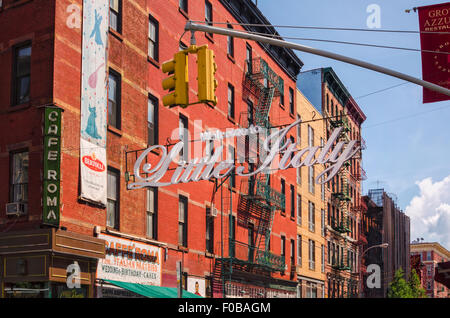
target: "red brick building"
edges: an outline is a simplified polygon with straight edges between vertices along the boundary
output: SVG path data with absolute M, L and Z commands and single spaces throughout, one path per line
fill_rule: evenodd
M 148 146 L 160 144 L 170 149 L 179 139 L 189 141 L 189 149 L 184 148 L 182 156 L 189 158 L 197 149 L 210 154 L 221 145 L 198 142 L 201 132 L 214 129 L 245 128 L 252 124 L 281 128 L 295 120 L 295 85 L 302 63 L 291 50 L 221 36 L 196 33 L 197 46 L 206 44 L 215 51 L 218 105 L 199 104 L 184 108 L 163 106 L 161 100 L 166 93 L 160 84 L 167 76 L 161 69 L 162 62 L 173 58 L 173 54 L 189 44 L 190 34 L 183 34 L 186 21 L 191 20 L 226 22 L 237 31 L 243 28 L 233 23 L 270 23 L 251 1 L 175 1 L 116 0 L 110 3 L 107 41 L 89 30 L 83 30 L 83 1 L 22 0 L 18 1 L 4 0 L 0 9 L 0 36 L 0 68 L 4 71 L 0 77 L 0 117 L 2 121 L 0 145 L 0 171 L 5 180 L 0 185 L 0 206 L 9 206 L 0 212 L 0 244 L 2 297 L 24 296 L 23 288 L 36 296 L 57 297 L 74 294 L 92 297 L 130 295 L 109 281 L 120 281 L 170 287 L 177 287 L 177 262 L 182 261 L 183 284 L 186 289 L 210 297 L 296 297 L 295 252 L 296 226 L 295 204 L 296 174 L 294 168 L 266 175 L 259 174 L 249 179 L 236 176 L 233 183 L 229 180 L 219 187 L 221 180 L 215 179 L 156 188 L 130 190 L 126 187 L 135 180 L 133 165 L 136 159 Z M 80 191 L 82 175 L 80 140 L 83 89 L 83 32 L 102 44 L 106 44 L 108 80 L 106 142 L 106 162 L 99 164 L 107 183 L 106 205 L 83 199 Z M 243 158 L 257 166 L 259 158 L 248 137 L 244 154 L 226 144 L 224 156 Z M 195 56 L 189 56 L 190 99 L 195 101 L 197 90 Z M 71 290 L 65 285 L 73 264 L 78 265 L 80 286 Z M 47 173 L 47 152 L 57 159 L 58 174 Z M 146 158 L 155 165 L 162 156 L 161 151 L 153 151 Z M 47 124 L 60 132 L 56 137 L 47 136 L 44 130 Z M 258 32 L 274 33 L 274 27 L 258 28 Z M 48 201 L 49 192 L 58 194 L 57 199 Z M 186 128 L 189 134 L 177 135 L 180 128 Z M 59 126 L 50 121 L 60 115 Z M 286 138 L 296 138 L 294 128 Z M 56 215 L 50 225 L 44 220 Z M 58 149 L 46 149 L 57 144 Z M 55 185 L 49 183 L 54 175 Z
M 419 275 L 422 285 L 426 292 L 426 295 L 431 298 L 449 298 L 449 289 L 443 282 L 443 280 L 439 281 L 435 279 L 441 269 L 444 274 L 446 271 L 439 267 L 444 264 L 449 261 L 450 253 L 447 249 L 437 242 L 427 242 L 413 241 L 410 246 L 411 253 L 411 257 L 418 257 L 422 266 Z

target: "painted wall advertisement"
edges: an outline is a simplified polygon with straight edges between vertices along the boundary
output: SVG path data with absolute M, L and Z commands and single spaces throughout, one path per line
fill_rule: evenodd
M 107 182 L 106 159 L 107 110 L 107 51 L 109 0 L 83 0 L 82 61 L 81 114 L 80 162 L 81 168 L 81 198 L 90 201 L 106 205 L 106 186 Z
M 159 247 L 127 239 L 112 236 L 104 234 L 99 234 L 98 237 L 105 240 L 106 244 L 106 255 L 104 259 L 100 259 L 97 268 L 97 278 L 148 285 L 161 286 L 161 248 Z

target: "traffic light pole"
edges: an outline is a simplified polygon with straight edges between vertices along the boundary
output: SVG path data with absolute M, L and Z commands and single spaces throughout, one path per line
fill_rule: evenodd
M 317 49 L 303 45 L 258 35 L 251 34 L 226 28 L 221 28 L 193 23 L 188 20 L 184 30 L 193 32 L 197 31 L 218 34 L 256 41 L 282 47 L 290 48 L 296 50 L 333 59 L 358 66 L 401 79 L 406 81 L 411 82 L 437 92 L 450 96 L 450 90 L 438 85 L 387 68 L 360 60 L 323 50 Z

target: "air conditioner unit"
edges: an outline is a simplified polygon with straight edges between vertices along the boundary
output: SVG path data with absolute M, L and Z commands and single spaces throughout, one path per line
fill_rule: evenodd
M 211 216 L 212 216 L 216 217 L 218 212 L 218 210 L 213 206 L 215 205 L 212 205 L 210 210 Z
M 6 206 L 6 215 L 26 215 L 27 213 L 27 203 L 15 202 L 11 203 L 7 203 Z

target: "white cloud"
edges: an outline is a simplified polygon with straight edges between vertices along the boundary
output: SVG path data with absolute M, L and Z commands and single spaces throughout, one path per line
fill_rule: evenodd
M 450 175 L 439 181 L 433 182 L 431 178 L 427 178 L 420 181 L 416 182 L 420 191 L 419 195 L 414 197 L 406 208 L 405 213 L 411 218 L 411 240 L 424 237 L 424 241 L 432 242 L 436 241 L 448 249 L 450 248 Z

